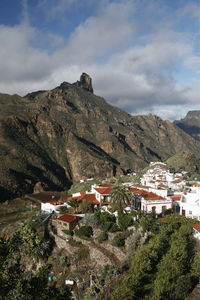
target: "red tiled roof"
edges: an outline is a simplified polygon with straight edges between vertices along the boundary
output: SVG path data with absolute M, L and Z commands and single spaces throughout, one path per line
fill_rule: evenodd
M 171 182 L 174 183 L 179 183 L 183 181 L 179 179 L 178 179 Z
M 77 198 L 79 199 L 76 200 L 81 201 L 85 201 L 94 205 L 97 205 L 101 203 L 96 199 L 96 198 L 95 194 L 86 194 L 84 195 L 83 195 Z
M 154 193 L 145 191 L 146 190 L 142 190 L 135 188 L 130 188 L 130 191 L 134 194 L 138 194 L 142 195 L 142 197 L 146 200 L 164 200 L 166 199 Z
M 106 195 L 111 194 L 111 193 L 113 189 L 112 187 L 109 187 L 105 188 L 95 188 L 95 190 L 99 193 L 103 195 Z
M 93 194 L 89 194 L 85 193 L 82 192 L 80 196 L 74 197 L 76 196 L 72 197 L 68 197 L 67 200 L 68 201 L 75 199 L 78 201 L 85 201 L 94 205 L 97 205 L 101 203 L 96 199 L 96 197 L 94 193 Z
M 170 197 L 172 198 L 171 199 L 174 201 L 180 201 L 181 199 L 181 195 L 174 195 Z
M 156 182 L 163 182 L 161 183 L 166 182 L 168 181 L 165 180 L 156 180 Z
M 200 233 L 200 224 L 194 224 L 193 227 L 195 229 Z
M 65 214 L 61 216 L 56 219 L 59 220 L 69 223 L 70 223 L 78 219 L 80 217 L 70 214 Z

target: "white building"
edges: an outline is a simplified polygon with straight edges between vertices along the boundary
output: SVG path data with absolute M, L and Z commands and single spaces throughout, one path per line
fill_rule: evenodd
M 149 193 L 142 195 L 141 202 L 141 210 L 146 212 L 149 213 L 154 212 L 152 213 L 159 214 L 164 213 L 166 210 L 171 209 L 172 209 L 172 200 L 169 198 L 165 197 L 165 198 L 155 194 L 151 192 L 147 192 Z
M 199 220 L 200 220 L 200 189 L 191 189 L 190 192 L 185 193 L 182 197 L 180 203 L 180 214 L 187 217 L 192 218 Z
M 54 212 L 59 213 L 60 208 L 65 207 L 67 208 L 71 206 L 69 205 L 65 202 L 60 202 L 60 201 L 58 202 L 44 202 L 46 203 L 42 202 L 41 205 L 41 211 L 45 213 L 50 213 Z
M 140 207 L 142 211 L 149 213 L 154 212 L 155 214 L 159 214 L 164 213 L 164 211 L 168 209 L 172 209 L 172 199 L 168 197 L 163 197 L 152 192 L 151 192 L 144 190 L 139 189 L 134 187 L 133 186 L 130 190 L 134 196 L 138 196 L 138 199 L 135 199 L 138 201 L 140 198 Z

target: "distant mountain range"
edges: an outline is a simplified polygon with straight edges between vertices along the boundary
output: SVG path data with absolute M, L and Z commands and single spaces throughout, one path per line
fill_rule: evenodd
M 68 188 L 72 182 L 89 177 L 105 177 L 123 174 L 129 171 L 137 171 L 151 161 L 164 161 L 179 151 L 187 151 L 199 157 L 200 153 L 200 142 L 195 140 L 174 124 L 169 121 L 164 121 L 156 116 L 132 116 L 116 107 L 111 106 L 102 98 L 93 94 L 92 81 L 88 75 L 83 73 L 80 80 L 73 84 L 64 82 L 58 87 L 52 90 L 34 92 L 22 97 L 15 95 L 0 94 L 0 190 L 1 200 L 19 196 L 25 193 L 32 193 L 34 186 L 40 185 L 47 189 L 59 191 Z

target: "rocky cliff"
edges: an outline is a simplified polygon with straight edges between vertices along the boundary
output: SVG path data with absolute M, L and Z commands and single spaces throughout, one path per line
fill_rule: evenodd
M 52 90 L 33 92 L 24 97 L 13 95 L 0 94 L 0 140 L 0 183 L 1 199 L 9 198 L 33 191 L 33 187 L 39 182 L 45 189 L 58 190 L 66 189 L 71 183 L 83 178 L 113 176 L 125 173 L 128 169 L 137 170 L 149 162 L 155 160 L 165 160 L 177 152 L 184 150 L 199 155 L 200 143 L 196 141 L 174 125 L 168 121 L 164 121 L 156 116 L 132 116 L 125 112 L 108 104 L 104 99 L 93 94 L 91 80 L 85 82 L 82 78 L 78 83 L 71 84 L 64 82 L 58 87 Z
M 180 128 L 197 140 L 200 140 L 200 111 L 196 110 L 192 111 L 189 111 L 185 117 L 183 119 L 175 121 L 174 123 Z

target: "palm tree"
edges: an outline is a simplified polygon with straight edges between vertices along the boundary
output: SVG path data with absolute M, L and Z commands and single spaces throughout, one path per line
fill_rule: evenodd
M 122 213 L 124 208 L 130 204 L 131 199 L 132 195 L 129 189 L 125 184 L 124 186 L 120 180 L 117 180 L 115 186 L 114 184 L 113 190 L 111 194 L 111 202 L 113 205 L 118 211 L 118 213 Z
M 69 201 L 68 200 L 68 204 L 72 207 L 73 207 L 73 208 L 76 213 L 79 206 L 80 206 L 80 202 L 76 201 L 78 200 L 74 198 L 75 199 L 73 199 Z

